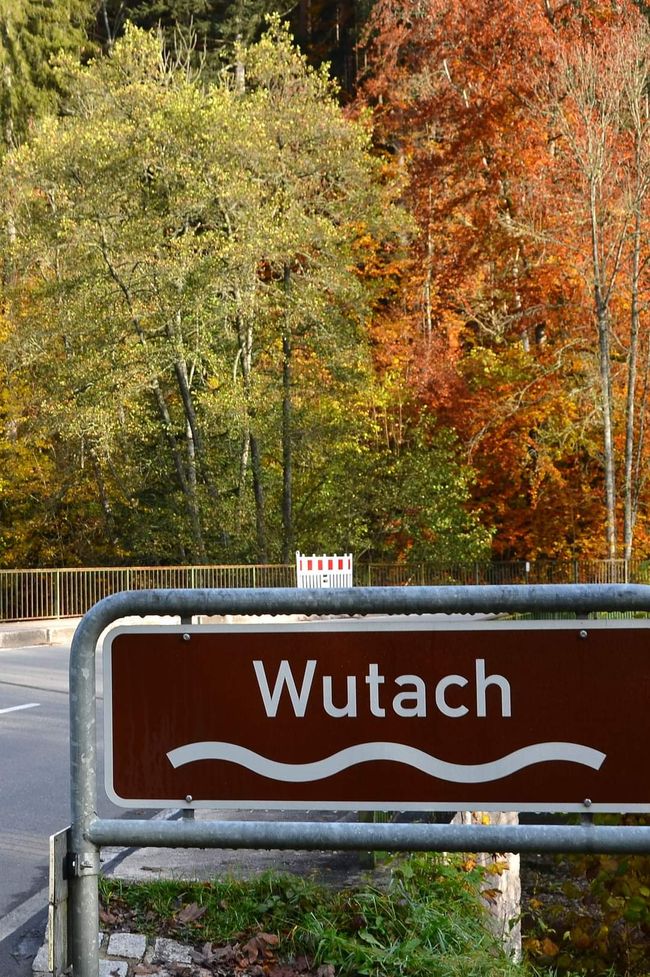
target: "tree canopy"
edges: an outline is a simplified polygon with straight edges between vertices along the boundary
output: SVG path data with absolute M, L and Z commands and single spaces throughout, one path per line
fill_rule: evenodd
M 366 326 L 374 298 L 374 284 L 363 272 L 373 242 L 393 240 L 406 224 L 394 202 L 396 189 L 371 151 L 369 127 L 343 116 L 325 72 L 310 69 L 277 19 L 259 42 L 243 51 L 246 82 L 205 86 L 166 59 L 158 36 L 130 27 L 109 54 L 81 67 L 72 57 L 60 62 L 60 80 L 68 93 L 65 115 L 44 120 L 4 166 L 5 198 L 13 229 L 12 280 L 6 291 L 13 328 L 3 348 L 14 378 L 30 376 L 32 395 L 15 422 L 50 449 L 65 506 L 89 507 L 84 549 L 151 560 L 284 559 L 305 536 L 324 545 L 352 544 L 391 551 L 397 492 L 410 463 L 405 441 L 393 462 L 394 445 L 379 450 L 359 421 L 375 407 Z M 380 497 L 390 483 L 384 520 L 374 504 L 356 498 L 357 478 L 367 477 L 369 457 L 385 470 L 372 492 Z M 463 512 L 463 481 L 452 505 L 472 548 L 483 544 L 486 536 Z M 431 501 L 438 489 L 423 482 L 415 491 L 428 533 L 437 534 Z M 357 445 L 332 493 L 332 464 L 346 439 Z M 450 445 L 438 449 L 442 470 L 460 472 Z M 353 510 L 349 526 L 324 513 L 347 508 Z M 352 394 L 358 402 L 352 417 L 346 408 Z
M 12 147 L 23 137 L 31 120 L 56 107 L 60 89 L 52 60 L 62 51 L 72 53 L 78 58 L 89 45 L 86 29 L 93 17 L 95 6 L 90 0 L 3 0 L 0 5 L 0 110 L 4 147 Z
M 650 542 L 647 427 L 650 384 L 648 150 L 649 31 L 645 12 L 632 0 L 564 3 L 467 0 L 330 5 L 304 0 L 289 13 L 303 50 L 264 1 L 101 4 L 92 44 L 82 31 L 89 10 L 78 0 L 65 24 L 59 3 L 6 5 L 0 24 L 5 132 L 2 357 L 5 385 L 1 399 L 5 562 L 131 560 L 290 560 L 294 549 L 348 549 L 380 559 L 472 559 L 485 553 L 517 559 L 642 556 Z M 354 101 L 330 81 L 329 55 L 345 82 L 364 74 Z M 350 47 L 367 17 L 362 47 Z
M 367 34 L 370 67 L 364 88 L 364 101 L 373 107 L 381 142 L 407 176 L 406 203 L 420 225 L 411 260 L 402 268 L 394 301 L 380 322 L 407 371 L 418 380 L 418 398 L 458 431 L 479 474 L 473 494 L 486 523 L 495 527 L 495 553 L 505 557 L 629 556 L 647 543 L 647 333 L 646 312 L 647 278 L 648 26 L 636 3 L 466 2 L 395 3 L 377 0 Z

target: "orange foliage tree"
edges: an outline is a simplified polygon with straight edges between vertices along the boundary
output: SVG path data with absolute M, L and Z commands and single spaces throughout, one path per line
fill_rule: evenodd
M 455 425 L 478 474 L 475 501 L 485 520 L 496 527 L 495 554 L 510 557 L 617 556 L 617 523 L 623 523 L 624 555 L 631 556 L 633 534 L 644 544 L 643 477 L 647 343 L 644 304 L 647 201 L 645 92 L 647 35 L 645 22 L 633 3 L 519 3 L 515 0 L 378 1 L 366 37 L 370 67 L 361 98 L 373 108 L 382 144 L 406 180 L 405 197 L 419 227 L 418 247 L 389 308 L 382 310 L 378 345 L 394 352 L 422 406 L 435 409 L 441 421 Z M 593 172 L 600 137 L 606 157 L 601 174 Z M 599 67 L 589 90 L 586 64 Z

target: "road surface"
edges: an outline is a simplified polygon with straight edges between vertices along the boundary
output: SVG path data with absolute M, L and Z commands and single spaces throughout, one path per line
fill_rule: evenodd
M 31 960 L 42 940 L 47 899 L 49 836 L 69 824 L 69 744 L 68 677 L 69 645 L 0 649 L 0 977 L 22 977 L 30 972 Z M 119 817 L 134 814 L 117 808 L 104 799 L 100 788 L 99 813 L 101 817 Z M 101 699 L 98 711 L 98 755 L 103 757 Z M 101 696 L 101 661 L 98 656 L 98 690 Z

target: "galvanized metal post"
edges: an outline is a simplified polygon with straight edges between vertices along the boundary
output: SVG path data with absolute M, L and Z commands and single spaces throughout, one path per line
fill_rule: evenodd
M 89 828 L 96 816 L 96 762 L 95 647 L 99 635 L 88 620 L 84 618 L 75 633 L 70 661 L 70 744 L 71 766 L 71 845 L 69 903 L 71 942 L 71 957 L 75 977 L 97 977 L 99 969 L 98 942 L 98 895 L 99 847 L 87 837 Z

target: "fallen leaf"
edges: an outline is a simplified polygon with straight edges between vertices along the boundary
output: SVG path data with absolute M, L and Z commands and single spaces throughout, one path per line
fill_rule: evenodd
M 176 922 L 183 924 L 193 922 L 201 918 L 207 912 L 207 906 L 200 906 L 195 902 L 183 907 L 174 917 Z
M 501 894 L 499 888 L 486 888 L 481 890 L 481 897 L 491 904 L 495 904 Z
M 236 956 L 236 948 L 231 944 L 226 944 L 228 945 L 218 947 L 212 950 L 212 958 L 215 962 L 227 964 L 231 964 L 235 962 Z
M 548 957 L 554 957 L 559 953 L 559 948 L 550 938 L 546 937 L 542 942 L 541 946 L 541 950 L 544 955 Z
M 497 860 L 490 865 L 489 870 L 489 874 L 501 875 L 510 868 L 508 860 Z

